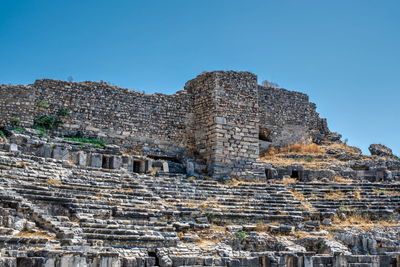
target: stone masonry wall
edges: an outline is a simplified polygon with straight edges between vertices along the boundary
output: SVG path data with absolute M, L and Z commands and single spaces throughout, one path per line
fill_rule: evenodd
M 309 142 L 308 138 L 314 131 L 322 134 L 328 134 L 329 130 L 325 119 L 321 119 L 316 111 L 316 104 L 309 102 L 309 97 L 305 94 L 284 89 L 268 88 L 259 85 L 259 105 L 260 127 L 266 129 L 269 133 L 269 141 L 275 146 L 283 146 L 296 143 Z
M 186 131 L 187 95 L 185 91 L 180 91 L 173 95 L 154 94 L 148 95 L 131 90 L 119 88 L 103 83 L 88 82 L 74 83 L 51 80 L 39 80 L 30 86 L 0 86 L 0 92 L 2 96 L 0 100 L 0 122 L 9 120 L 13 117 L 21 118 L 22 124 L 27 126 L 32 125 L 34 119 L 42 115 L 56 115 L 61 108 L 69 110 L 70 115 L 63 118 L 62 129 L 69 131 L 80 131 L 88 133 L 103 139 L 110 143 L 120 143 L 124 142 L 137 145 L 139 150 L 157 151 L 179 153 L 185 147 Z M 49 104 L 48 108 L 40 107 L 40 102 Z
M 236 176 L 244 179 L 255 176 L 253 172 L 258 168 L 254 165 L 257 161 L 259 153 L 258 134 L 258 94 L 257 79 L 255 75 L 248 72 L 220 72 L 204 73 L 186 84 L 186 88 L 193 99 L 193 106 L 195 146 L 200 154 L 207 162 L 209 173 L 214 177 L 222 178 L 228 176 Z
M 216 71 L 203 73 L 186 84 L 185 89 L 172 95 L 155 94 L 149 95 L 131 90 L 120 88 L 101 82 L 81 82 L 77 83 L 52 80 L 37 80 L 34 84 L 26 86 L 14 86 L 0 85 L 0 125 L 10 121 L 12 117 L 20 117 L 22 126 L 31 126 L 35 119 L 43 115 L 56 115 L 62 109 L 69 109 L 70 115 L 62 118 L 63 122 L 59 130 L 63 135 L 80 131 L 88 135 L 100 138 L 109 143 L 132 147 L 136 151 L 145 155 L 170 156 L 192 158 L 207 166 L 207 173 L 215 177 L 237 176 L 243 178 L 253 177 L 258 170 L 257 163 L 260 148 L 259 143 L 278 146 L 307 141 L 310 135 L 317 132 L 323 135 L 329 133 L 325 120 L 319 117 L 315 104 L 310 103 L 307 95 L 282 89 L 267 88 L 257 85 L 257 77 L 250 72 Z M 47 103 L 49 107 L 44 107 L 39 103 Z

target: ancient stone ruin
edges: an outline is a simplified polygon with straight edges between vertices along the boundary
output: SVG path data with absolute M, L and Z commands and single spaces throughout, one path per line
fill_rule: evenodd
M 113 86 L 103 82 L 69 82 L 50 80 L 37 80 L 34 84 L 25 86 L 0 85 L 0 266 L 104 266 L 139 267 L 162 266 L 265 266 L 277 267 L 336 266 L 400 266 L 400 160 L 388 147 L 378 144 L 370 145 L 371 156 L 363 155 L 359 149 L 342 142 L 340 134 L 329 131 L 326 120 L 320 117 L 307 95 L 279 88 L 271 83 L 259 84 L 255 75 L 248 72 L 217 71 L 203 73 L 185 84 L 184 89 L 172 95 L 154 94 L 150 95 Z

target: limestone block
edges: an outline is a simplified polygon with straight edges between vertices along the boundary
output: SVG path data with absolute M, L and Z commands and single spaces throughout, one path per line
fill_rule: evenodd
M 153 167 L 153 160 L 149 159 L 145 161 L 145 172 L 149 172 Z
M 44 157 L 47 158 L 51 158 L 52 150 L 52 146 L 48 144 L 43 144 L 45 145 L 42 145 L 38 151 L 38 156 Z
M 218 124 L 226 124 L 226 118 L 222 117 L 214 117 L 214 122 Z
M 102 167 L 103 155 L 101 154 L 96 153 L 92 153 L 90 159 L 90 165 L 91 167 L 100 168 Z
M 9 144 L 8 151 L 11 152 L 17 152 L 18 150 L 18 145 L 14 143 L 10 143 L 12 144 Z
M 100 260 L 99 267 L 120 267 L 121 265 L 121 263 L 118 257 L 103 256 Z M 151 266 L 150 264 L 149 266 Z
M 77 157 L 77 164 L 80 166 L 86 166 L 87 164 L 87 153 L 86 153 L 82 151 L 80 152 L 78 152 Z
M 119 156 L 114 156 L 110 157 L 110 166 L 109 164 L 110 169 L 120 169 L 121 167 L 122 162 L 122 158 Z
M 59 146 L 54 147 L 52 157 L 52 158 L 60 160 L 69 160 L 69 152 L 66 148 Z
M 186 171 L 187 175 L 190 175 L 191 176 L 195 174 L 195 172 L 194 163 L 189 161 L 187 161 L 186 164 Z

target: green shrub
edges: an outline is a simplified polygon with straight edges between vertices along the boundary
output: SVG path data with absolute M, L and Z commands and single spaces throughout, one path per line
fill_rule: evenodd
M 47 129 L 41 126 L 36 126 L 38 125 L 34 126 L 33 125 L 33 129 L 35 129 L 39 131 L 41 137 L 48 138 L 47 131 Z
M 313 161 L 313 158 L 310 156 L 308 156 L 304 158 L 306 160 L 304 161 L 311 162 Z
M 58 119 L 56 117 L 50 116 L 45 116 L 42 116 L 37 119 L 34 120 L 34 127 L 38 126 L 41 127 L 42 127 L 48 130 L 54 129 L 59 126 L 62 122 Z
M 19 125 L 21 121 L 19 117 L 12 117 L 11 119 L 10 117 L 10 122 L 12 126 L 17 126 Z
M 69 115 L 69 110 L 64 108 L 63 108 L 59 110 L 58 113 L 59 116 L 63 116 L 64 117 Z
M 13 130 L 20 133 L 24 133 L 25 132 L 25 128 L 23 127 L 15 127 L 17 128 L 13 128 Z
M 237 232 L 236 235 L 237 238 L 240 239 L 245 239 L 247 236 L 248 235 L 244 232 Z
M 72 141 L 76 142 L 90 144 L 99 147 L 105 147 L 106 145 L 106 144 L 103 140 L 94 138 L 75 137 L 69 137 L 66 139 Z
M 5 133 L 1 130 L 0 131 L 0 137 L 2 138 L 6 138 L 6 137 Z
M 39 108 L 43 108 L 46 109 L 50 107 L 50 106 L 47 101 L 42 100 L 40 101 L 39 101 L 37 105 Z

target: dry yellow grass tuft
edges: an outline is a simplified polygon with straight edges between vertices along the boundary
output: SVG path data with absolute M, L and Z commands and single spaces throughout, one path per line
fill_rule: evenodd
M 330 149 L 341 150 L 347 153 L 354 154 L 359 154 L 359 150 L 356 147 L 350 146 L 345 143 L 333 143 L 328 146 Z
M 50 178 L 48 179 L 44 182 L 44 183 L 52 185 L 59 185 L 63 183 L 59 180 Z
M 345 226 L 354 226 L 359 228 L 363 230 L 370 230 L 374 228 L 374 227 L 391 226 L 400 226 L 400 224 L 390 220 L 372 220 L 367 216 L 359 214 L 354 214 L 350 216 L 347 216 L 345 220 L 340 220 L 336 215 L 333 220 L 334 225 L 330 227 L 332 231 L 332 229 L 341 229 Z
M 400 192 L 392 190 L 375 189 L 373 190 L 376 194 L 380 195 L 389 196 L 400 196 Z
M 353 195 L 355 199 L 362 199 L 363 198 L 360 192 L 360 189 L 358 189 L 358 190 L 353 192 Z
M 306 210 L 304 211 L 315 212 L 317 211 L 309 201 L 305 198 L 303 194 L 293 189 L 290 190 L 290 191 L 295 199 L 299 201 L 300 201 L 301 205 L 301 209 Z
M 285 186 L 289 185 L 291 183 L 295 183 L 299 182 L 297 179 L 293 178 L 283 178 L 281 181 Z
M 265 150 L 260 153 L 260 156 L 263 157 L 268 156 L 266 157 L 270 156 L 274 156 L 277 152 L 277 149 L 274 147 L 271 146 L 269 147 Z
M 279 150 L 279 153 L 285 153 L 283 154 L 292 153 L 297 153 L 316 154 L 320 154 L 325 153 L 325 150 L 318 145 L 313 143 L 309 144 L 295 144 L 284 147 Z
M 261 222 L 257 222 L 256 227 L 256 231 L 260 232 L 264 232 L 268 230 L 268 224 L 267 226 L 264 222 L 260 221 Z
M 339 191 L 337 192 L 331 192 L 324 194 L 324 198 L 327 199 L 341 199 L 346 198 L 346 196 L 343 192 Z
M 51 240 L 55 240 L 55 236 L 49 234 L 48 232 L 42 231 L 36 232 L 22 231 L 17 234 L 13 236 L 17 237 L 34 238 L 45 238 Z
M 351 184 L 349 183 L 354 183 L 354 181 L 353 180 L 344 178 L 340 176 L 336 176 L 333 178 L 333 182 L 338 183 L 346 183 Z

